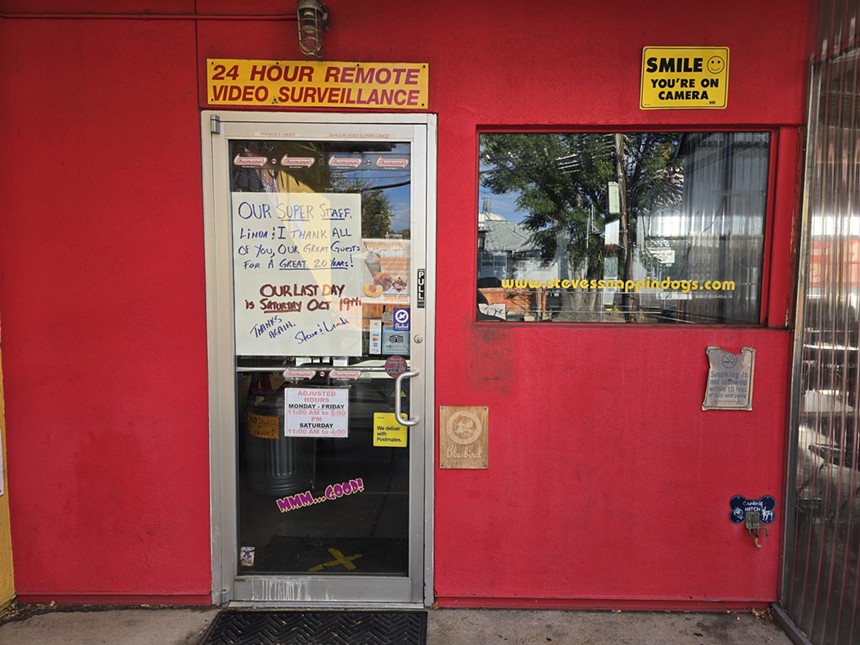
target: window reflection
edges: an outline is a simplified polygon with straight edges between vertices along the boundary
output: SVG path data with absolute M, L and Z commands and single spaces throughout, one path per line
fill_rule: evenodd
M 769 155 L 768 133 L 644 133 L 484 133 L 480 139 L 481 162 L 480 173 L 481 208 L 478 217 L 478 320 L 609 322 L 758 324 Z

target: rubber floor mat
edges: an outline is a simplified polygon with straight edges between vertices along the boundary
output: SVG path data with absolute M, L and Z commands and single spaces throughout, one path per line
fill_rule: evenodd
M 427 612 L 415 611 L 246 611 L 225 610 L 220 612 L 201 640 L 199 645 L 426 645 Z

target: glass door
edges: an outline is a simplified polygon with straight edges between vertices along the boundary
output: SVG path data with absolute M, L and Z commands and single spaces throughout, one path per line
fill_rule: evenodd
M 210 274 L 210 336 L 218 347 L 210 350 L 219 401 L 215 414 L 220 484 L 212 491 L 220 500 L 220 581 L 223 599 L 252 602 L 421 602 L 424 598 L 426 516 L 425 482 L 430 470 L 425 466 L 427 402 L 426 244 L 428 137 L 427 124 L 389 123 L 343 123 L 330 116 L 306 118 L 213 114 L 208 124 L 212 170 Z

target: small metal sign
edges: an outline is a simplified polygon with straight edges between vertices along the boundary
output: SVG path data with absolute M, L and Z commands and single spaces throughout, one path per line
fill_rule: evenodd
M 488 469 L 488 408 L 484 406 L 440 406 L 439 414 L 440 452 L 440 467 L 454 469 Z
M 702 410 L 752 410 L 752 401 L 753 379 L 755 356 L 755 349 L 747 347 L 743 348 L 740 354 L 736 354 L 723 350 L 718 347 L 711 346 L 706 349 L 709 362 L 709 368 L 705 398 L 702 406 Z

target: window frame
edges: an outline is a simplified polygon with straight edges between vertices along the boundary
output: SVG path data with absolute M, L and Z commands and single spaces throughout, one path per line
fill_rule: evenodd
M 667 325 L 655 322 L 552 321 L 553 325 L 608 328 L 629 327 L 688 328 L 697 329 L 788 328 L 791 323 L 791 299 L 790 290 L 795 280 L 796 263 L 790 258 L 795 242 L 794 224 L 797 196 L 795 189 L 791 191 L 792 197 L 788 216 L 778 221 L 776 214 L 779 204 L 785 201 L 780 195 L 788 191 L 788 183 L 796 189 L 799 170 L 788 175 L 785 171 L 787 161 L 791 170 L 797 168 L 797 151 L 788 150 L 794 140 L 796 146 L 800 145 L 798 128 L 768 124 L 720 125 L 711 124 L 685 125 L 663 124 L 655 125 L 595 126 L 506 124 L 502 125 L 481 125 L 476 127 L 474 145 L 474 184 L 473 259 L 471 268 L 475 284 L 479 278 L 479 215 L 481 211 L 481 136 L 488 134 L 561 134 L 700 133 L 761 133 L 769 136 L 765 202 L 762 223 L 761 277 L 759 287 L 758 322 L 714 322 Z M 472 322 L 482 324 L 495 324 L 505 322 L 505 327 L 527 325 L 548 321 L 490 321 L 475 314 Z M 784 312 L 773 301 L 775 293 L 787 293 Z M 778 261 L 784 269 L 774 266 Z

